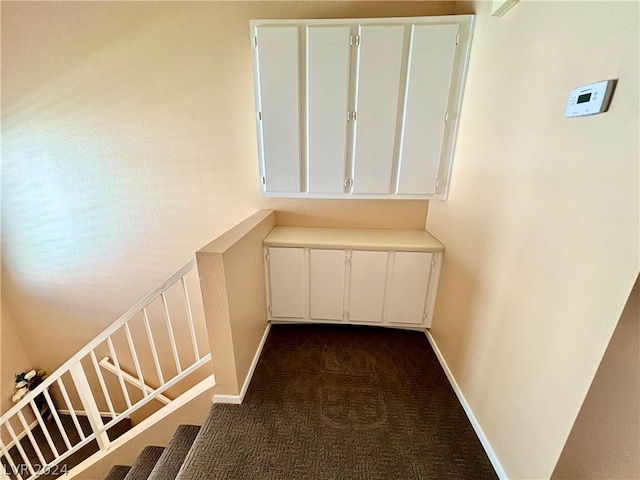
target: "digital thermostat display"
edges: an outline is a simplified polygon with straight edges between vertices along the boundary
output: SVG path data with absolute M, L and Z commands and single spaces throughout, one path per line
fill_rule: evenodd
M 588 94 L 583 94 L 579 96 L 577 100 L 577 104 L 583 103 L 589 101 L 591 97 L 591 93 L 586 93 Z
M 609 105 L 616 80 L 606 80 L 576 88 L 570 93 L 565 112 L 565 117 L 577 117 L 597 114 L 606 111 Z

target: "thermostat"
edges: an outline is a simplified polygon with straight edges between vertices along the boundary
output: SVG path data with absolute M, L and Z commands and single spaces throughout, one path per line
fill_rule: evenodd
M 607 111 L 616 80 L 606 80 L 576 88 L 570 93 L 565 112 L 565 117 L 577 117 L 597 114 Z

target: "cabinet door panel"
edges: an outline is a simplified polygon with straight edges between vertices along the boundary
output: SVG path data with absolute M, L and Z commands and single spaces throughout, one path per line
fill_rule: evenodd
M 262 149 L 266 182 L 265 187 L 267 192 L 301 192 L 299 105 L 299 59 L 298 26 L 266 26 L 257 27 L 258 47 L 258 67 L 260 106 L 262 114 L 261 128 L 262 132 Z
M 345 271 L 345 250 L 317 250 L 311 249 L 310 254 L 310 318 L 317 320 L 343 320 Z
M 353 251 L 350 270 L 349 295 L 349 320 L 354 321 L 382 322 L 387 272 L 388 252 L 366 251 Z
M 395 145 L 404 34 L 405 27 L 401 25 L 366 25 L 361 27 L 361 40 L 359 56 L 357 94 L 357 114 L 355 140 L 354 180 L 353 193 L 375 193 L 382 194 L 391 192 L 391 179 Z
M 271 247 L 269 251 L 269 271 L 272 317 L 295 318 L 305 318 L 305 287 L 304 248 L 275 248 Z
M 347 142 L 347 124 L 346 117 L 348 109 L 349 88 L 350 50 L 349 44 L 350 26 L 319 26 L 307 28 L 307 151 L 309 174 L 309 192 L 314 193 L 343 193 L 346 168 Z
M 432 254 L 416 252 L 396 252 L 394 260 L 391 278 L 389 312 L 389 323 L 422 324 L 431 267 Z
M 400 154 L 398 193 L 411 194 L 435 194 L 445 124 L 445 120 L 456 45 L 457 25 L 412 25 L 411 41 L 408 65 L 404 124 L 402 146 Z

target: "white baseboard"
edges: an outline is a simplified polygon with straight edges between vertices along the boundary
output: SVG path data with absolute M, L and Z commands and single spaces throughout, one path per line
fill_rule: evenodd
M 271 323 L 268 323 L 253 359 L 253 360 L 246 377 L 243 386 L 239 395 L 214 394 L 213 399 L 213 403 L 226 404 L 241 404 L 243 401 L 250 383 L 260 356 L 269 333 L 271 327 Z
M 425 334 L 443 369 L 464 410 L 480 441 L 496 473 L 501 480 L 507 480 L 508 478 L 499 460 L 482 429 L 472 410 L 455 379 L 444 358 L 428 329 Z

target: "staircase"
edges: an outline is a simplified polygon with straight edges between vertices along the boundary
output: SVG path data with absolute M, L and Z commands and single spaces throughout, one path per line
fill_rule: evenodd
M 115 465 L 104 480 L 175 480 L 198 434 L 200 427 L 195 425 L 180 425 L 166 447 L 152 446 L 145 447 L 132 466 Z
M 0 418 L 0 478 L 22 480 L 78 475 L 94 454 L 107 455 L 206 388 L 215 386 L 202 303 L 199 295 L 189 297 L 187 284 L 193 281 L 199 294 L 198 274 L 194 258 L 146 296 L 18 402 Z M 174 461 L 175 451 L 183 452 L 186 439 L 194 436 L 193 426 L 177 431 L 176 449 L 168 449 L 169 461 Z M 129 473 L 135 475 L 161 456 L 157 447 L 141 454 L 141 466 L 134 465 Z

